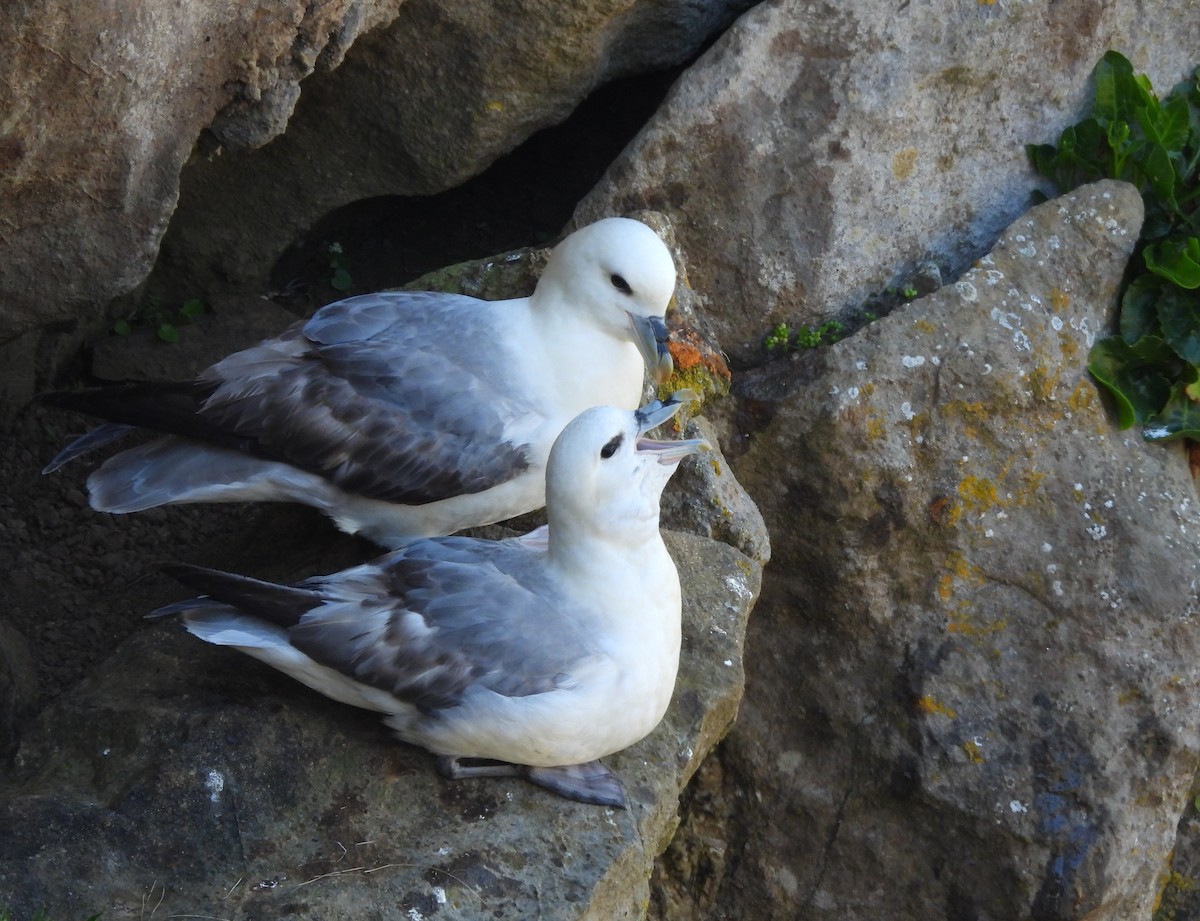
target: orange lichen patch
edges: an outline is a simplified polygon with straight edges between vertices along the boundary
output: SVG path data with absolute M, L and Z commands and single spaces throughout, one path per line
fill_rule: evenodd
M 916 705 L 918 711 L 925 715 L 932 715 L 937 714 L 951 719 L 956 717 L 956 712 L 950 707 L 934 698 L 930 695 L 925 695 L 917 700 Z
M 1055 286 L 1050 293 L 1050 301 L 1051 305 L 1055 310 L 1060 312 L 1065 310 L 1070 304 L 1070 296 Z
M 944 527 L 950 525 L 954 509 L 953 501 L 948 496 L 936 496 L 927 506 L 927 513 L 932 524 L 938 527 Z
M 731 380 L 731 373 L 723 358 L 706 344 L 692 327 L 683 326 L 672 330 L 668 347 L 677 371 L 686 372 L 700 366 L 714 376 L 727 382 Z
M 976 741 L 972 739 L 962 743 L 962 747 L 969 761 L 974 764 L 982 764 L 985 760 L 982 753 L 982 746 Z M 981 0 L 981 2 L 986 2 L 986 0 Z
M 984 581 L 980 570 L 969 563 L 961 553 L 956 552 L 949 555 L 945 564 L 945 571 L 939 579 L 937 590 L 939 597 L 944 601 L 948 601 L 953 594 L 955 581 L 980 584 Z

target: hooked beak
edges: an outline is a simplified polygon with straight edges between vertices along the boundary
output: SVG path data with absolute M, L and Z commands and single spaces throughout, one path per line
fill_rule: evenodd
M 666 441 L 646 438 L 645 433 L 673 417 L 685 403 L 698 398 L 693 391 L 684 389 L 671 394 L 665 401 L 655 400 L 635 411 L 638 424 L 637 454 L 654 454 L 659 463 L 665 465 L 676 463 L 686 456 L 712 450 L 712 445 L 704 438 Z
M 670 375 L 673 369 L 673 362 L 668 347 L 668 331 L 663 317 L 644 317 L 629 313 L 630 322 L 634 335 L 634 341 L 642 355 L 651 378 L 656 385 L 662 384 Z

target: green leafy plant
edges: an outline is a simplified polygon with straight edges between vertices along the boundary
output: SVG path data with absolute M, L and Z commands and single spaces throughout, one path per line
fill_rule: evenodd
M 117 320 L 112 327 L 114 334 L 128 336 L 137 325 L 151 326 L 160 340 L 170 343 L 177 342 L 180 337 L 180 326 L 189 323 L 205 313 L 205 305 L 201 299 L 190 299 L 175 307 L 166 307 L 159 298 L 151 295 L 146 297 L 130 317 Z
M 1122 294 L 1118 335 L 1096 341 L 1089 356 L 1089 371 L 1114 397 L 1120 427 L 1142 425 L 1147 440 L 1200 437 L 1200 277 L 1200 69 L 1159 101 L 1146 75 L 1135 75 L 1129 61 L 1116 51 L 1108 51 L 1094 69 L 1095 97 L 1089 117 L 1064 130 L 1057 145 L 1029 145 L 1026 150 L 1034 167 L 1064 191 L 1104 177 L 1128 180 L 1140 190 L 1145 206 L 1145 219 Z
M 352 277 L 349 271 L 350 262 L 344 252 L 341 243 L 333 242 L 328 245 L 327 250 L 329 268 L 331 269 L 330 286 L 340 292 L 347 292 L 352 285 Z
M 778 323 L 764 339 L 764 346 L 769 352 L 776 351 L 785 353 L 793 350 L 814 348 L 837 341 L 843 332 L 843 324 L 836 320 L 829 320 L 817 327 L 803 327 L 793 335 L 786 323 Z

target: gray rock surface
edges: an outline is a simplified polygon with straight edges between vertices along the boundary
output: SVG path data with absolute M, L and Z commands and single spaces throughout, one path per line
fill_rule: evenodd
M 0 238 L 6 255 L 0 262 L 0 344 L 31 328 L 72 321 L 137 285 L 148 272 L 178 195 L 180 171 L 202 129 L 215 123 L 227 145 L 260 146 L 283 130 L 299 92 L 298 82 L 315 69 L 334 67 L 360 32 L 394 17 L 401 0 L 340 0 L 310 5 L 249 5 L 221 0 L 183 6 L 161 0 L 119 7 L 51 0 L 34 0 L 9 9 L 0 24 L 0 110 L 7 114 L 0 131 L 0 163 L 6 180 L 0 191 Z
M 915 275 L 918 263 L 935 258 L 947 278 L 958 277 L 1026 207 L 1032 180 L 1024 145 L 1054 140 L 1091 97 L 1088 75 L 1106 49 L 1119 49 L 1164 92 L 1195 68 L 1200 26 L 1192 0 L 1170 0 L 1152 7 L 1067 0 L 1052 5 L 918 0 L 883 10 L 877 3 L 766 0 L 745 15 L 681 77 L 654 118 L 575 213 L 577 223 L 635 208 L 660 209 L 672 219 L 693 267 L 692 286 L 712 299 L 708 310 L 718 339 L 739 366 L 762 360 L 761 339 L 777 322 L 811 326 Z
M 1136 431 L 1118 432 L 1084 364 L 1090 342 L 1113 318 L 1116 289 L 1142 220 L 1141 200 L 1131 186 L 1105 181 L 1032 209 L 962 279 L 823 350 L 795 354 L 744 376 L 734 390 L 761 422 L 735 466 L 771 529 L 774 561 L 748 639 L 749 691 L 736 727 L 723 748 L 723 770 L 748 794 L 722 834 L 739 845 L 739 860 L 720 886 L 711 918 L 1148 919 L 1167 876 L 1176 827 L 1200 760 L 1196 715 L 1200 706 L 1200 524 L 1194 487 L 1180 446 L 1146 445 Z
M 759 586 L 760 567 L 731 548 L 696 536 L 669 532 L 667 542 L 683 573 L 686 621 L 682 672 L 669 715 L 651 737 L 606 761 L 623 779 L 632 804 L 628 813 L 568 802 L 517 780 L 447 782 L 435 775 L 432 756 L 392 740 L 375 716 L 334 704 L 231 650 L 210 650 L 171 623 L 141 630 L 89 678 L 44 713 L 25 736 L 12 777 L 0 788 L 0 891 L 18 918 L 44 907 L 53 917 L 139 918 L 151 907 L 168 914 L 266 918 L 323 917 L 588 918 L 596 921 L 643 916 L 653 860 L 671 839 L 680 790 L 733 720 L 742 690 L 741 648 L 747 615 Z
M 362 198 L 384 195 L 424 195 L 440 192 L 474 176 L 539 129 L 561 122 L 593 89 L 614 78 L 681 64 L 748 5 L 748 0 L 625 0 L 615 3 L 527 0 L 499 5 L 487 2 L 445 4 L 434 0 L 407 0 L 393 23 L 362 38 L 337 71 L 308 80 L 287 133 L 274 144 L 253 152 L 192 161 L 184 177 L 185 187 L 168 241 L 171 282 L 186 289 L 211 290 L 213 285 L 265 290 L 267 274 L 287 246 L 328 211 Z
M 154 571 L 155 560 L 181 559 L 287 581 L 352 565 L 379 552 L 364 541 L 336 534 L 320 516 L 294 506 L 177 506 L 129 516 L 99 515 L 87 509 L 82 480 L 100 458 L 81 460 L 46 478 L 37 470 L 83 421 L 32 406 L 20 414 L 0 450 L 8 491 L 0 497 L 0 560 L 8 609 L 35 654 L 42 710 L 32 719 L 30 661 L 15 658 L 25 643 L 0 646 L 0 705 L 20 703 L 0 719 L 0 906 L 21 920 L 44 906 L 53 917 L 142 917 L 153 911 L 221 917 L 433 917 L 638 918 L 644 914 L 653 862 L 673 834 L 681 790 L 734 720 L 744 684 L 741 645 L 769 546 L 761 520 L 719 453 L 703 460 L 704 470 L 668 485 L 669 508 L 703 510 L 671 517 L 667 541 L 680 569 L 685 598 L 684 662 L 665 723 L 639 745 L 606 761 L 622 776 L 635 807 L 628 813 L 581 807 L 518 781 L 448 783 L 435 776 L 432 757 L 394 741 L 376 716 L 336 705 L 233 651 L 208 648 L 172 624 L 145 625 L 141 615 L 187 593 Z M 269 301 L 221 298 L 171 346 L 158 340 L 149 327 L 95 344 L 92 366 L 109 377 L 186 377 L 226 354 L 278 331 L 294 317 Z M 535 249 L 441 272 L 441 286 L 499 295 L 527 292 L 545 253 Z M 755 553 L 755 559 L 709 537 L 720 522 L 719 536 Z M 682 489 L 712 491 L 693 500 L 676 495 Z M 512 530 L 493 525 L 485 536 L 507 536 Z M 9 673 L 25 683 L 5 685 Z

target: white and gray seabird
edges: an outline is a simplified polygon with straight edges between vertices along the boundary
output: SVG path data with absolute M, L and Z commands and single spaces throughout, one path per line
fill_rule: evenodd
M 650 227 L 629 218 L 608 218 L 574 232 L 555 248 L 532 296 L 497 302 L 437 292 L 386 292 L 353 297 L 322 307 L 312 318 L 215 364 L 189 382 L 131 383 L 41 395 L 44 402 L 111 420 L 63 449 L 44 473 L 139 426 L 168 434 L 115 455 L 90 476 L 88 483 L 92 508 L 115 513 L 136 512 L 172 502 L 294 501 L 316 506 L 345 530 L 394 548 L 415 537 L 443 535 L 536 510 L 544 505 L 545 464 L 554 439 L 568 422 L 588 406 L 608 404 L 632 410 L 640 404 L 645 366 L 658 383 L 672 370 L 664 317 L 677 277 L 670 252 Z
M 183 564 L 168 564 L 167 573 L 207 596 L 170 605 L 150 616 L 181 615 L 189 632 L 210 643 L 235 647 L 336 700 L 382 713 L 401 739 L 435 752 L 441 772 L 450 777 L 519 775 L 575 800 L 617 806 L 626 805 L 620 781 L 597 760 L 641 740 L 661 721 L 672 695 L 681 647 L 681 592 L 677 571 L 659 533 L 660 494 L 682 457 L 709 448 L 703 440 L 654 441 L 644 434 L 676 412 L 678 402 L 655 402 L 635 412 L 609 407 L 590 408 L 569 424 L 554 444 L 547 471 L 548 531 L 499 541 L 452 537 L 419 540 L 363 566 L 285 586 Z

